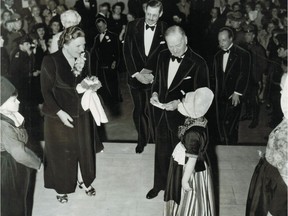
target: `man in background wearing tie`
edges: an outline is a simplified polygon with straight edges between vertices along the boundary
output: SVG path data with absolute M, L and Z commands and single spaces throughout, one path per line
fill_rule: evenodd
M 156 74 L 155 80 L 152 89 L 152 96 L 150 101 L 154 108 L 156 135 L 156 143 L 154 173 L 154 186 L 148 193 L 146 196 L 147 199 L 151 199 L 157 196 L 160 191 L 165 189 L 166 185 L 170 158 L 173 150 L 179 141 L 178 134 L 178 126 L 184 124 L 185 117 L 178 112 L 177 109 L 178 105 L 188 92 L 194 91 L 198 88 L 203 87 L 209 87 L 209 74 L 207 65 L 204 59 L 194 52 L 187 45 L 187 36 L 181 27 L 177 26 L 172 26 L 164 33 L 168 48 L 160 52 L 157 63 Z
M 246 92 L 248 85 L 250 73 L 250 69 L 251 61 L 249 52 L 245 50 L 233 43 L 233 31 L 228 27 L 224 27 L 219 30 L 218 39 L 221 50 L 216 53 L 214 60 L 213 67 L 215 74 L 215 95 L 216 103 L 217 121 L 220 138 L 220 143 L 228 145 L 235 145 L 238 141 L 238 133 L 239 119 L 241 111 L 242 101 L 243 96 Z
M 165 47 L 164 33 L 166 29 L 166 24 L 159 20 L 163 12 L 163 6 L 160 0 L 152 0 L 147 3 L 145 11 L 145 18 L 140 18 L 128 23 L 126 35 L 124 41 L 124 45 L 123 54 L 128 74 L 128 82 L 134 104 L 133 119 L 138 135 L 137 147 L 135 148 L 136 153 L 141 153 L 148 142 L 154 140 L 154 132 L 153 119 L 149 100 L 151 96 L 151 86 L 155 72 L 157 57 L 160 51 L 164 49 Z

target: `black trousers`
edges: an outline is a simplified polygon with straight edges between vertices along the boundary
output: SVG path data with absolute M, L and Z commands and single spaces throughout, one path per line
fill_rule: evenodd
M 152 106 L 150 103 L 151 93 L 151 89 L 139 89 L 131 88 L 130 86 L 130 89 L 134 105 L 133 115 L 133 119 L 136 129 L 138 133 L 138 137 L 137 144 L 140 145 L 145 146 L 150 140 L 150 142 L 154 142 L 154 138 L 155 130 L 153 117 Z
M 218 104 L 218 110 L 217 112 L 218 118 L 217 120 L 221 143 L 227 145 L 234 145 L 238 143 L 238 134 L 239 122 L 241 111 L 242 105 L 241 103 L 236 106 L 237 107 L 233 106 L 231 100 L 227 100 L 229 101 L 219 101 Z
M 169 130 L 167 121 L 165 117 L 163 117 L 160 121 L 156 128 L 156 135 L 155 152 L 154 173 L 154 184 L 153 188 L 159 190 L 163 190 L 166 188 L 168 171 L 169 169 L 170 160 L 173 150 L 180 140 L 175 132 L 174 133 L 170 130 Z

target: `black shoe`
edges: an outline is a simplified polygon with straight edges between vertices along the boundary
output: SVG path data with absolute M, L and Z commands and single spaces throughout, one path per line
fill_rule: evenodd
M 96 190 L 91 186 L 90 185 L 89 189 L 85 190 L 85 193 L 89 196 L 95 196 L 96 194 Z
M 153 189 L 155 188 L 152 189 L 147 193 L 146 198 L 148 199 L 152 199 L 156 197 L 160 191 L 161 190 Z
M 68 201 L 68 195 L 66 194 L 62 195 L 57 195 L 56 197 L 59 202 L 63 204 L 63 203 L 67 203 Z
M 141 153 L 144 151 L 144 146 L 139 144 L 138 144 L 135 149 L 135 152 L 140 154 Z
M 78 187 L 81 189 L 83 189 L 83 186 L 84 182 L 81 182 L 77 181 Z

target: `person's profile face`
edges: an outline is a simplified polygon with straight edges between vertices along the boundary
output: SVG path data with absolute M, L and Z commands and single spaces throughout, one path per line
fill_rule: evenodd
M 64 47 L 69 55 L 74 58 L 76 58 L 80 57 L 81 53 L 83 53 L 85 49 L 85 43 L 86 45 L 85 38 L 83 37 L 79 37 L 75 39 L 73 39 L 69 42 L 65 44 L 64 43 Z
M 17 98 L 17 96 L 12 96 L 0 106 L 0 109 L 11 112 L 18 112 L 19 110 L 19 106 L 20 102 Z
M 45 33 L 45 29 L 43 28 L 38 28 L 37 31 L 37 33 L 40 39 L 41 38 L 42 39 L 44 37 Z
M 104 33 L 105 32 L 107 28 L 107 24 L 105 24 L 105 23 L 101 21 L 102 22 L 97 23 L 97 28 L 100 33 Z
M 283 58 L 287 58 L 287 55 L 288 49 L 285 50 L 283 47 L 280 47 L 277 49 L 278 57 Z
M 217 18 L 218 14 L 217 9 L 213 8 L 215 9 L 212 9 L 210 14 L 212 18 Z
M 114 11 L 114 13 L 119 15 L 120 13 L 121 15 L 122 9 L 121 11 L 121 6 L 115 6 Z
M 271 34 L 275 28 L 275 25 L 273 23 L 269 23 L 267 27 L 267 32 Z
M 218 36 L 219 47 L 223 50 L 227 50 L 232 43 L 233 41 L 232 37 L 230 38 L 229 39 L 229 35 L 227 31 L 223 31 L 219 33 Z
M 14 28 L 17 32 L 18 31 L 22 28 L 22 21 L 20 20 L 18 20 L 12 23 L 14 23 Z
M 255 34 L 252 32 L 249 32 L 245 33 L 245 42 L 248 43 L 252 43 L 255 37 Z
M 152 25 L 156 24 L 160 17 L 161 17 L 162 13 L 161 11 L 160 13 L 160 8 L 158 7 L 152 7 L 148 6 L 145 11 L 145 21 L 148 25 Z
M 31 43 L 29 42 L 25 42 L 19 45 L 20 49 L 24 52 L 28 52 L 27 53 L 31 52 Z
M 58 22 L 53 22 L 51 25 L 52 32 L 55 34 L 59 32 L 60 30 L 60 23 Z
M 241 22 L 240 21 L 232 20 L 231 21 L 231 27 L 235 29 L 239 29 L 241 25 Z
M 35 16 L 39 16 L 40 14 L 40 8 L 38 7 L 33 7 L 32 12 L 33 15 Z
M 4 22 L 11 19 L 11 15 L 10 12 L 6 11 L 5 13 L 4 11 L 2 15 L 3 21 Z
M 187 46 L 187 37 L 180 34 L 181 33 L 176 32 L 174 33 L 170 33 L 170 35 L 166 36 L 166 40 L 168 48 L 170 52 L 173 56 L 180 57 L 183 55 L 186 50 Z

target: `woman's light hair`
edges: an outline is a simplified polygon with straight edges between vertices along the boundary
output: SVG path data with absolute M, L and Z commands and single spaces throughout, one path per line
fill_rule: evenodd
M 75 26 L 71 26 L 71 27 L 66 28 L 60 36 L 58 43 L 59 49 L 63 48 L 64 44 L 66 44 L 70 43 L 70 41 L 75 39 L 79 37 L 85 37 L 85 34 L 83 30 L 79 27 Z
M 65 28 L 66 28 L 77 25 L 81 22 L 81 17 L 77 11 L 73 10 L 68 10 L 64 12 L 60 15 L 61 22 L 64 27 Z

